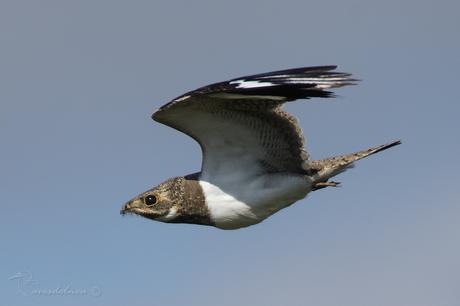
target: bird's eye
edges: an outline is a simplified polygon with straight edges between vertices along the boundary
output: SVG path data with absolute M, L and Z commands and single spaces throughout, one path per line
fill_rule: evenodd
M 157 203 L 157 199 L 156 196 L 152 195 L 148 195 L 144 200 L 145 204 L 150 206 L 155 204 Z

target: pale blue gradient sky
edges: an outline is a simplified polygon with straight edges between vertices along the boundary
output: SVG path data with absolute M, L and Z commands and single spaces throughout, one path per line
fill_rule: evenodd
M 456 306 L 460 304 L 460 179 L 458 174 L 460 158 L 458 81 L 460 68 L 460 6 L 458 1 L 240 1 L 21 1 L 3 0 L 0 4 L 0 140 L 1 246 L 0 301 L 2 305 L 249 305 L 380 306 Z M 364 81 L 358 86 L 338 90 L 340 99 L 300 101 L 287 107 L 300 118 L 312 155 L 317 158 L 345 153 L 401 138 L 404 145 L 360 162 L 356 168 L 338 177 L 344 188 L 319 191 L 256 226 L 234 232 L 190 225 L 169 225 L 132 217 L 122 218 L 118 213 L 123 202 L 169 177 L 198 171 L 201 161 L 199 147 L 190 138 L 150 120 L 151 111 L 184 92 L 209 83 L 249 74 L 299 66 L 338 64 L 341 71 L 350 72 Z M 21 288 L 26 291 L 69 286 L 74 289 L 100 288 L 101 296 L 23 296 L 10 276 L 29 271 L 36 282 Z

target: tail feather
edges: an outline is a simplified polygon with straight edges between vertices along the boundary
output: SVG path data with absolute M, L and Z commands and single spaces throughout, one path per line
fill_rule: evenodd
M 312 162 L 311 167 L 318 170 L 315 176 L 317 182 L 325 182 L 330 178 L 339 174 L 354 166 L 354 162 L 374 154 L 385 150 L 395 146 L 401 144 L 401 140 L 398 140 L 393 142 L 368 149 L 345 155 L 333 157 L 315 161 Z

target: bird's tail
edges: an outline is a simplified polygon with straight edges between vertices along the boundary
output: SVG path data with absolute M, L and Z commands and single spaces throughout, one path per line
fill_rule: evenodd
M 313 189 L 318 189 L 329 186 L 336 186 L 340 183 L 333 182 L 327 183 L 328 179 L 329 179 L 341 173 L 354 166 L 354 162 L 374 154 L 385 150 L 397 145 L 402 144 L 400 140 L 390 143 L 370 148 L 370 149 L 359 151 L 351 154 L 333 157 L 315 161 L 311 162 L 311 168 L 317 170 L 317 172 L 314 176 L 314 185 L 317 187 Z

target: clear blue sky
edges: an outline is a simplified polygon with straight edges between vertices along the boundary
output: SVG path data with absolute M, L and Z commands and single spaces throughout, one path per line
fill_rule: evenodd
M 213 305 L 416 306 L 457 306 L 460 302 L 460 140 L 459 136 L 460 6 L 458 1 L 356 1 L 175 1 L 23 1 L 3 0 L 0 5 L 0 191 L 2 212 L 0 216 L 0 305 Z M 333 64 L 363 80 L 360 85 L 338 90 L 339 99 L 299 101 L 287 107 L 300 118 L 312 156 L 318 158 L 360 149 L 401 138 L 404 145 L 360 162 L 356 168 L 338 177 L 344 188 L 321 190 L 258 225 L 235 232 L 190 225 L 170 225 L 133 217 L 120 217 L 119 210 L 124 201 L 170 177 L 200 170 L 201 158 L 198 145 L 184 135 L 150 120 L 150 113 L 170 99 L 196 87 L 242 75 L 293 67 Z M 80 294 L 44 294 L 58 287 L 84 291 Z

